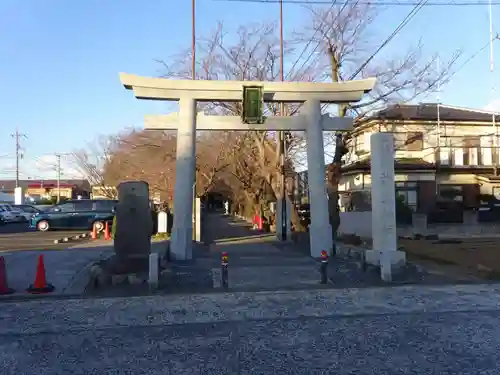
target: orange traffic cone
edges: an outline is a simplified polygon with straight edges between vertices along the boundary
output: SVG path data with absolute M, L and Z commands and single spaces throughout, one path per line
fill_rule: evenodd
M 91 234 L 91 239 L 95 240 L 96 238 L 97 240 L 97 231 L 96 226 L 93 226 L 93 228 Z
M 52 284 L 48 284 L 46 278 L 46 273 L 44 263 L 44 256 L 39 254 L 38 261 L 36 275 L 34 284 L 29 286 L 26 291 L 32 294 L 41 294 L 53 292 L 55 288 Z
M 3 256 L 0 256 L 0 295 L 11 294 L 15 292 L 15 290 L 11 288 L 8 287 L 8 285 L 6 269 L 5 261 Z
M 109 229 L 109 224 L 110 223 L 106 222 L 105 227 L 104 239 L 107 240 L 111 240 L 111 237 Z

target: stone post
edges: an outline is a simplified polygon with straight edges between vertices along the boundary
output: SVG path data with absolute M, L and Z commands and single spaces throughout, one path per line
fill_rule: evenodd
M 371 148 L 371 176 L 372 184 L 371 188 L 372 206 L 372 226 L 373 250 L 366 251 L 366 259 L 367 263 L 380 266 L 382 280 L 387 281 L 392 281 L 392 271 L 404 265 L 406 261 L 405 253 L 397 250 L 396 216 L 395 213 L 395 187 L 394 164 L 394 141 L 393 134 L 380 132 L 372 135 L 370 144 Z
M 418 213 L 413 213 L 412 216 L 412 231 L 413 236 L 424 236 L 424 237 L 428 235 L 428 223 L 427 216 L 426 214 Z
M 310 240 L 310 253 L 312 257 L 319 258 L 321 255 L 321 251 L 325 250 L 330 254 L 333 244 L 331 227 L 329 221 L 328 202 L 325 177 L 326 177 L 324 148 L 322 123 L 321 114 L 321 106 L 319 100 L 307 100 L 304 105 L 304 109 L 308 117 L 308 121 L 306 131 L 307 149 L 308 171 L 311 222 L 309 230 Z
M 159 213 L 158 211 L 158 216 L 157 221 L 158 219 L 157 232 L 160 233 L 167 233 L 168 231 L 168 216 L 166 212 L 160 211 Z
M 25 203 L 25 199 L 24 195 L 25 193 L 23 188 L 21 187 L 16 187 L 14 190 L 14 202 L 16 205 L 20 205 Z
M 184 97 L 179 100 L 179 127 L 177 131 L 176 179 L 174 189 L 174 221 L 172 230 L 171 245 L 171 255 L 173 259 L 180 260 L 188 260 L 192 258 L 192 219 L 193 205 L 192 188 L 195 181 L 195 177 L 196 155 L 195 151 L 196 133 L 196 101 L 188 97 Z
M 159 258 L 158 253 L 152 253 L 149 257 L 149 274 L 148 281 L 150 288 L 154 290 L 158 287 L 159 281 Z
M 201 204 L 201 200 L 198 196 L 195 199 L 195 241 L 197 242 L 201 242 L 202 240 L 202 215 Z
M 463 213 L 463 224 L 467 226 L 473 226 L 473 227 L 477 226 L 479 222 L 478 219 L 478 215 L 477 211 L 469 210 L 465 210 Z

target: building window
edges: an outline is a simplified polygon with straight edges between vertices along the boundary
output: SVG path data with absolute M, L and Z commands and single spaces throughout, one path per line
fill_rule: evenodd
M 493 137 L 491 136 L 483 136 L 485 137 L 481 137 L 480 141 L 481 157 L 481 165 L 492 165 L 493 163 L 494 152 L 493 151 Z
M 396 150 L 405 151 L 423 151 L 423 132 L 394 132 L 394 138 L 395 146 Z
M 450 165 L 450 153 L 451 149 L 448 147 L 440 147 L 439 150 L 439 163 L 442 165 Z
M 460 148 L 453 150 L 453 165 L 458 166 L 463 166 L 464 164 L 464 157 L 463 150 Z
M 438 189 L 438 196 L 441 201 L 445 201 L 450 202 L 452 201 L 457 202 L 462 202 L 463 200 L 463 186 L 459 185 L 440 185 Z
M 371 132 L 367 132 L 365 133 L 359 134 L 359 135 L 355 137 L 355 152 L 357 155 L 366 153 L 370 152 L 370 139 L 372 134 Z
M 492 157 L 490 146 L 486 151 L 482 150 L 487 141 L 488 140 L 481 140 L 481 137 L 472 137 L 441 137 L 439 157 L 441 165 L 466 166 L 475 166 L 482 165 L 486 161 L 486 165 L 490 165 Z
M 470 166 L 475 166 L 479 165 L 480 145 L 480 137 L 467 137 L 463 139 L 463 164 Z
M 417 207 L 417 193 L 416 189 L 406 189 L 404 190 L 398 189 L 397 188 L 396 193 L 400 198 L 402 198 L 403 203 L 407 205 L 411 210 L 415 212 Z
M 410 151 L 422 151 L 423 149 L 423 133 L 421 132 L 408 132 L 407 134 L 406 132 L 405 150 Z

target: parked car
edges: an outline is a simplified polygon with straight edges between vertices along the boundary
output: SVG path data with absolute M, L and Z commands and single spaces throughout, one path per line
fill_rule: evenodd
M 19 205 L 14 205 L 12 206 L 15 210 L 20 211 L 27 221 L 31 220 L 32 217 L 37 213 L 39 213 L 43 211 L 31 205 L 25 204 L 21 204 Z
M 2 216 L 4 223 L 21 222 L 26 221 L 25 217 L 20 210 L 18 210 L 14 209 L 11 205 L 4 203 L 0 205 L 0 215 Z
M 98 232 L 104 230 L 106 222 L 112 225 L 113 219 L 117 202 L 116 200 L 85 200 L 71 200 L 51 207 L 41 212 L 35 214 L 30 221 L 30 227 L 40 231 L 47 231 L 53 229 L 91 229 L 95 228 Z

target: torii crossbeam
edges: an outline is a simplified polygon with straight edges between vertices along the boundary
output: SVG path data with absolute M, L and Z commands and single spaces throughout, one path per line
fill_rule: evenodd
M 125 88 L 133 90 L 136 97 L 140 99 L 179 101 L 179 113 L 156 116 L 145 116 L 145 128 L 154 130 L 177 129 L 177 145 L 176 178 L 174 193 L 174 221 L 171 246 L 172 257 L 183 260 L 192 258 L 192 224 L 191 215 L 193 210 L 192 187 L 195 181 L 195 142 L 197 130 L 305 130 L 307 142 L 308 176 L 311 213 L 310 238 L 310 252 L 313 257 L 319 257 L 322 250 L 332 249 L 332 242 L 325 179 L 323 131 L 344 131 L 352 128 L 352 119 L 332 117 L 321 114 L 321 103 L 345 103 L 358 101 L 375 86 L 375 78 L 337 83 L 267 82 L 186 80 L 174 80 L 159 78 L 142 77 L 121 73 L 120 78 Z M 304 103 L 300 115 L 289 117 L 267 117 L 263 123 L 255 124 L 245 124 L 239 116 L 208 116 L 196 113 L 196 101 L 220 101 L 227 102 L 242 101 L 244 87 L 257 86 L 262 88 L 265 102 L 278 101 Z

